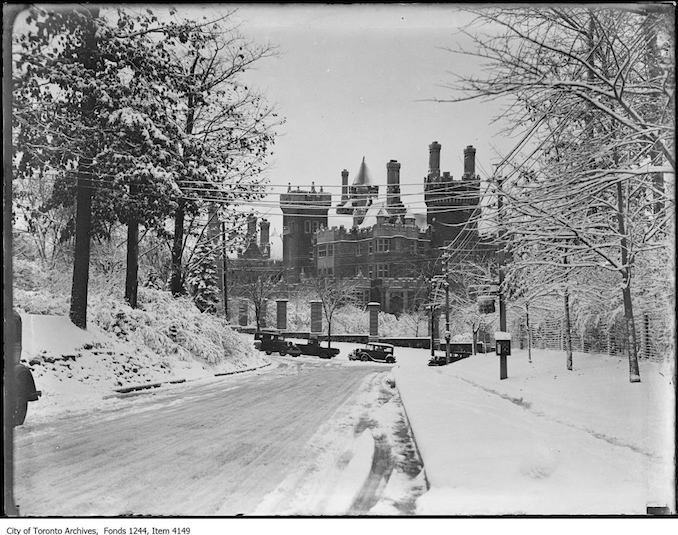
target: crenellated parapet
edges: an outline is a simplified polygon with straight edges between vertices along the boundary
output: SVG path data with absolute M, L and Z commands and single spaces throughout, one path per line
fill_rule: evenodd
M 280 195 L 280 206 L 283 213 L 295 214 L 312 213 L 318 212 L 326 214 L 331 205 L 331 194 L 323 191 L 322 186 L 317 192 L 314 185 L 308 190 L 303 190 L 298 187 L 294 191 L 289 185 L 287 192 Z

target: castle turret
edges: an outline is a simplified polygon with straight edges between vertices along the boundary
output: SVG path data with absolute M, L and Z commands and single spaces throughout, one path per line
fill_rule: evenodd
M 440 157 L 441 145 L 437 141 L 433 141 L 429 146 L 429 179 L 436 178 L 440 176 Z
M 404 214 L 405 210 L 400 198 L 400 170 L 401 164 L 395 160 L 390 160 L 387 164 L 387 199 L 386 204 L 388 209 L 389 215 L 395 216 Z
M 465 230 L 472 230 L 476 227 L 473 218 L 474 210 L 478 205 L 477 184 L 467 181 L 459 180 L 455 181 L 450 173 L 446 172 L 441 175 L 439 166 L 441 145 L 434 141 L 429 147 L 430 152 L 429 167 L 429 174 L 425 181 L 425 202 L 427 206 L 427 223 L 431 226 L 433 233 L 432 244 L 433 248 L 439 248 L 452 241 L 461 232 Z M 464 151 L 464 169 L 463 178 L 468 179 L 475 178 L 475 149 L 468 145 Z
M 328 213 L 331 202 L 331 194 L 316 190 L 314 185 L 311 191 L 303 190 L 298 187 L 280 195 L 280 204 L 283 215 L 283 259 L 285 266 L 289 269 L 288 275 L 291 280 L 298 280 L 302 274 L 313 275 L 315 271 L 312 260 L 313 242 L 314 233 L 321 228 L 328 226 Z
M 257 244 L 257 217 L 250 213 L 247 217 L 247 223 L 246 242 L 245 249 L 241 256 L 245 258 L 258 258 L 261 256 L 261 252 Z
M 260 240 L 259 247 L 263 257 L 268 259 L 270 256 L 270 224 L 267 219 L 262 219 L 259 225 L 260 229 Z
M 349 189 L 348 182 L 349 174 L 348 170 L 344 169 L 341 173 L 342 181 L 342 187 L 341 202 L 344 203 L 348 200 L 349 196 Z
M 473 179 L 475 176 L 475 158 L 476 150 L 471 144 L 464 149 L 464 170 L 463 179 Z

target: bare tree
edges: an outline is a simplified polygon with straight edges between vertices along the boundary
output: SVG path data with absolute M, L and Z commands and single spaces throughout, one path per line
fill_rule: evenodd
M 266 303 L 278 294 L 285 293 L 284 280 L 284 268 L 278 268 L 273 270 L 269 267 L 261 266 L 254 261 L 242 263 L 239 266 L 240 273 L 239 280 L 235 283 L 238 293 L 249 300 L 252 304 L 254 309 L 257 330 L 261 329 L 264 318 L 263 315 L 265 311 Z
M 317 277 L 310 280 L 315 293 L 322 304 L 323 314 L 327 323 L 328 348 L 331 347 L 331 343 L 332 325 L 334 314 L 340 307 L 352 304 L 358 304 L 359 300 L 357 297 L 356 292 L 359 286 L 358 282 L 352 279 L 338 279 L 327 277 Z
M 579 270 L 599 270 L 619 277 L 624 311 L 631 383 L 640 381 L 631 286 L 634 263 L 639 256 L 668 245 L 665 238 L 673 216 L 673 202 L 657 179 L 657 173 L 674 173 L 674 66 L 671 58 L 673 27 L 669 12 L 658 9 L 600 9 L 555 7 L 488 10 L 477 11 L 478 23 L 491 30 L 489 35 L 473 36 L 475 48 L 468 53 L 484 60 L 489 68 L 487 77 L 461 76 L 452 88 L 468 92 L 452 101 L 502 96 L 508 103 L 503 118 L 510 122 L 509 130 L 519 141 L 503 160 L 498 173 L 507 178 L 502 188 L 506 200 L 500 221 L 514 252 L 514 260 L 533 268 L 562 265 L 565 256 L 568 265 L 560 270 L 567 276 Z

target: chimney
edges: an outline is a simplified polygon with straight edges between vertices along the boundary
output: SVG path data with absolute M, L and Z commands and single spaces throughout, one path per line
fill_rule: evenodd
M 441 145 L 437 141 L 433 141 L 429 146 L 429 177 L 434 177 L 436 178 L 440 176 L 440 155 Z
M 341 173 L 342 181 L 342 194 L 341 198 L 342 202 L 343 202 L 347 201 L 349 197 L 348 180 L 349 174 L 348 170 L 344 169 Z
M 401 205 L 399 194 L 400 196 L 400 170 L 401 164 L 395 160 L 390 160 L 387 164 L 387 206 Z
M 266 219 L 262 219 L 259 224 L 260 230 L 260 250 L 264 256 L 268 256 L 268 252 L 270 251 L 270 223 Z
M 247 234 L 248 240 L 256 240 L 256 235 L 257 217 L 252 214 L 249 214 L 247 220 Z
M 475 156 L 476 150 L 471 144 L 464 149 L 464 170 L 463 179 L 473 179 L 475 176 Z

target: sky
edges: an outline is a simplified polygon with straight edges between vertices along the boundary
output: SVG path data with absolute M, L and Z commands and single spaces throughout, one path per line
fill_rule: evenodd
M 394 158 L 401 163 L 401 190 L 414 212 L 424 212 L 423 181 L 428 171 L 428 145 L 435 140 L 441 144 L 441 169 L 459 178 L 463 171 L 463 149 L 468 145 L 476 146 L 477 172 L 487 178 L 498 159 L 497 152 L 507 149 L 507 140 L 498 135 L 499 126 L 492 122 L 501 109 L 499 104 L 490 102 L 434 103 L 431 99 L 452 97 L 451 91 L 442 87 L 453 80 L 452 73 L 473 72 L 479 69 L 478 60 L 442 50 L 471 44 L 458 30 L 472 18 L 455 6 L 441 5 L 240 5 L 233 17 L 244 35 L 259 44 L 269 43 L 279 49 L 276 57 L 263 59 L 244 75 L 247 83 L 262 92 L 287 123 L 280 127 L 268 173 L 273 193 L 266 201 L 276 201 L 285 184 L 309 186 L 312 181 L 339 197 L 342 169 L 348 169 L 351 182 L 364 155 L 374 183 L 386 186 L 386 162 Z M 279 208 L 258 207 L 271 221 L 272 233 L 281 227 L 282 217 Z M 211 15 L 225 9 L 212 4 L 199 10 Z

